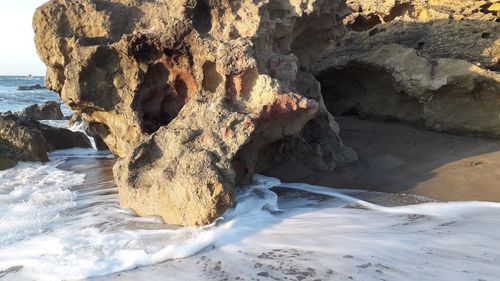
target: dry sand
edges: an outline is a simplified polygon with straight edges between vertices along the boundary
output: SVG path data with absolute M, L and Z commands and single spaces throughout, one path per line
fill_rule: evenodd
M 302 182 L 339 188 L 364 189 L 392 193 L 404 193 L 415 194 L 445 201 L 479 200 L 484 201 L 500 201 L 500 140 L 469 136 L 459 136 L 420 129 L 399 123 L 362 120 L 355 117 L 338 117 L 337 120 L 341 127 L 342 137 L 346 145 L 352 148 L 358 153 L 360 160 L 354 163 L 338 167 L 335 172 L 320 172 L 284 163 L 265 174 L 276 176 L 287 182 Z

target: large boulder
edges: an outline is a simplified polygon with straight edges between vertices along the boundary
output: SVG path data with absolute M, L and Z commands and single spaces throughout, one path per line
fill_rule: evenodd
M 82 133 L 83 132 L 72 131 L 65 128 L 60 128 L 54 127 L 37 122 L 33 122 L 36 127 L 42 134 L 46 140 L 49 146 L 49 151 L 60 150 L 64 149 L 77 148 L 93 148 L 90 141 L 86 134 Z
M 383 1 L 365 0 L 348 0 L 353 13 L 344 20 L 349 30 L 340 42 L 326 51 L 314 67 L 314 72 L 322 84 L 324 100 L 333 114 L 347 114 L 356 113 L 365 117 L 372 117 L 409 122 L 437 130 L 455 133 L 500 137 L 500 119 L 498 113 L 500 106 L 500 29 L 497 12 L 492 8 L 495 1 L 479 0 L 387 0 Z
M 47 153 L 48 149 L 48 144 L 40 131 L 32 124 L 27 124 L 13 115 L 0 115 L 0 170 L 9 168 L 16 165 L 17 161 L 48 161 L 48 157 Z
M 45 162 L 49 161 L 48 152 L 61 149 L 66 149 L 75 147 L 88 148 L 92 147 L 90 141 L 86 135 L 80 132 L 74 132 L 70 130 L 62 128 L 57 128 L 39 123 L 38 121 L 21 118 L 12 114 L 7 115 L 0 115 L 0 170 L 6 169 L 15 166 L 18 161 L 36 161 Z
M 41 105 L 35 104 L 29 106 L 18 113 L 19 116 L 27 119 L 36 120 L 61 120 L 65 118 L 61 110 L 60 104 L 55 101 L 48 101 Z
M 234 186 L 248 180 L 250 175 L 262 170 L 279 161 L 295 161 L 318 169 L 333 170 L 336 164 L 356 159 L 355 153 L 343 145 L 338 135 L 338 126 L 324 105 L 318 81 L 310 74 L 310 67 L 324 49 L 337 41 L 344 31 L 341 19 L 350 12 L 343 0 L 263 0 L 181 0 L 171 1 L 149 0 L 84 0 L 78 1 L 52 0 L 39 8 L 34 15 L 35 40 L 39 55 L 47 66 L 46 86 L 60 94 L 64 102 L 76 112 L 100 135 L 112 152 L 120 157 L 114 169 L 122 206 L 132 208 L 140 215 L 161 215 L 167 223 L 190 225 L 208 224 L 219 216 L 234 202 Z

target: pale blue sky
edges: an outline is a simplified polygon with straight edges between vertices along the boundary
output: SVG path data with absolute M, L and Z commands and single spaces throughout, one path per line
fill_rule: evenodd
M 36 8 L 46 2 L 46 0 L 0 0 L 0 75 L 25 75 L 29 74 L 36 75 L 44 75 L 46 68 L 37 55 L 34 45 L 34 36 L 32 26 L 32 17 Z

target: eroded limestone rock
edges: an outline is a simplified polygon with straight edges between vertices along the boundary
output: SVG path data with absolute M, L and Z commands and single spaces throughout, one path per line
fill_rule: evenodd
M 325 48 L 338 40 L 344 30 L 341 19 L 350 12 L 342 0 L 267 0 L 263 1 L 241 0 L 180 0 L 174 1 L 148 0 L 52 0 L 38 9 L 34 18 L 37 50 L 48 68 L 46 86 L 60 94 L 65 103 L 82 116 L 120 159 L 114 169 L 122 206 L 133 208 L 140 215 L 161 215 L 167 223 L 190 225 L 207 224 L 222 214 L 233 202 L 234 186 L 247 180 L 250 175 L 263 169 L 278 161 L 299 161 L 319 169 L 333 170 L 336 163 L 355 160 L 356 155 L 343 145 L 338 135 L 338 126 L 325 107 L 318 82 L 308 71 Z
M 59 102 L 54 101 L 49 101 L 40 105 L 36 104 L 27 107 L 17 114 L 21 117 L 33 120 L 60 120 L 64 118 L 64 116 L 61 110 Z
M 11 114 L 0 115 L 0 170 L 10 168 L 16 165 L 18 161 L 26 161 L 47 162 L 49 159 L 47 153 L 51 151 L 76 147 L 85 148 L 91 148 L 91 144 L 87 136 L 80 132 L 74 132 L 67 129 L 54 127 L 46 125 L 34 120 L 31 120 Z
M 497 112 L 500 107 L 500 25 L 497 12 L 491 9 L 496 1 L 470 0 L 455 1 L 451 0 L 387 0 L 383 1 L 361 0 L 348 0 L 353 13 L 344 20 L 349 31 L 341 41 L 327 51 L 314 67 L 323 87 L 323 93 L 329 109 L 336 114 L 350 113 L 413 122 L 433 129 L 456 133 L 464 133 L 500 137 L 500 119 Z
M 31 124 L 27 124 L 14 115 L 10 114 L 11 115 L 0 115 L 0 170 L 10 168 L 16 165 L 17 161 L 39 161 L 44 162 L 48 161 L 48 157 L 47 153 L 48 149 L 48 144 L 40 131 L 36 127 Z

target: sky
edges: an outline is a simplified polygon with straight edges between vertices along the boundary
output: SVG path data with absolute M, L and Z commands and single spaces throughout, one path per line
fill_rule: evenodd
M 0 75 L 44 75 L 46 68 L 38 56 L 34 44 L 34 35 L 32 25 L 32 17 L 36 8 L 46 2 L 46 0 L 0 0 Z

